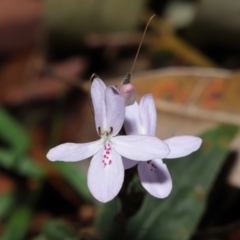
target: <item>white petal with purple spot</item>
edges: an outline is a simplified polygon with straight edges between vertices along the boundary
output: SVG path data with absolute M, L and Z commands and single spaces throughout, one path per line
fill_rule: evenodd
M 163 163 L 161 159 L 157 159 L 153 160 L 150 160 L 146 162 L 140 162 L 138 165 L 138 169 L 139 175 L 142 185 L 149 193 L 155 197 L 159 198 L 163 198 L 167 197 L 170 193 L 172 189 L 172 182 L 171 177 L 166 165 Z
M 124 170 L 122 160 L 120 155 L 112 148 L 110 144 L 107 144 L 92 158 L 88 172 L 88 186 L 93 196 L 98 200 L 102 202 L 107 202 L 113 199 L 119 192 L 123 183 L 124 175 Z

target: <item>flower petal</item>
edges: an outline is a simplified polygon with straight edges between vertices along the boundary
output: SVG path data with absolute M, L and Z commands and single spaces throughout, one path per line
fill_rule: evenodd
M 114 136 L 118 134 L 123 125 L 125 113 L 125 105 L 123 97 L 120 94 L 118 90 L 114 87 L 108 87 L 106 90 L 105 100 L 106 104 L 106 113 L 107 127 L 106 131 L 110 131 L 111 126 L 113 129 L 111 134 Z
M 102 145 L 102 141 L 98 139 L 98 141 L 80 144 L 70 143 L 65 143 L 57 146 L 49 150 L 47 154 L 47 158 L 52 161 L 56 161 L 61 160 L 59 161 L 73 162 L 82 160 L 87 158 L 97 153 Z
M 138 161 L 130 160 L 124 157 L 122 157 L 123 165 L 124 165 L 124 169 L 126 170 L 133 167 L 139 163 Z
M 140 102 L 139 107 L 140 118 L 142 127 L 144 130 L 145 131 L 144 134 L 155 136 L 156 134 L 157 116 L 156 109 L 153 97 L 151 94 L 148 94 L 143 96 Z
M 88 186 L 93 196 L 98 200 L 102 202 L 107 202 L 113 199 L 119 192 L 123 183 L 124 175 L 124 170 L 122 160 L 120 155 L 113 149 L 111 151 L 109 155 L 108 154 L 108 159 L 104 158 L 105 153 L 103 149 L 102 149 L 92 158 L 88 172 Z
M 106 86 L 102 80 L 98 78 L 94 78 L 94 79 L 91 86 L 91 94 L 94 111 L 94 115 L 97 132 L 98 132 L 98 129 L 100 126 L 101 130 L 102 130 L 106 128 L 106 113 L 105 94 Z
M 114 137 L 113 141 L 115 150 L 122 156 L 132 160 L 141 161 L 146 161 L 150 159 L 156 159 L 161 158 L 161 159 L 165 157 L 169 154 L 169 149 L 168 145 L 156 137 L 144 135 L 129 135 L 127 136 L 120 136 Z
M 144 131 L 141 125 L 141 123 L 139 113 L 139 106 L 136 101 L 133 105 L 126 107 L 126 110 L 124 123 L 124 127 L 127 134 L 128 135 L 144 134 Z
M 170 153 L 166 158 L 170 159 L 173 158 L 177 158 L 186 156 L 199 149 L 201 145 L 202 141 L 202 139 L 198 137 L 192 136 L 177 136 L 164 140 L 164 142 L 168 145 L 170 149 Z
M 156 159 L 154 160 L 150 160 L 146 162 L 143 162 L 139 163 L 138 168 L 139 176 L 143 187 L 152 195 L 157 198 L 163 198 L 167 197 L 170 193 L 172 189 L 172 180 L 169 172 L 166 165 L 163 163 L 161 159 Z

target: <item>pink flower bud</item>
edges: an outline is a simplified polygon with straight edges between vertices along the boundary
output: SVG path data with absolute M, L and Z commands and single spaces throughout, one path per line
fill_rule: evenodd
M 136 90 L 134 86 L 132 84 L 128 83 L 129 84 L 124 84 L 121 86 L 119 91 L 121 95 L 124 99 L 125 103 L 125 106 L 133 105 L 136 100 Z

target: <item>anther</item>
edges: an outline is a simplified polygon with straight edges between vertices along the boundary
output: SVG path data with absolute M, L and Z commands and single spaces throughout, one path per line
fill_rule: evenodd
M 113 132 L 113 128 L 111 127 L 110 126 L 110 130 L 109 134 L 111 134 Z

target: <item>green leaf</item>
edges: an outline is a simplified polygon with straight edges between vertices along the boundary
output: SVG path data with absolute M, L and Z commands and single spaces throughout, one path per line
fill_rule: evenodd
M 42 233 L 43 237 L 39 239 L 54 240 L 77 240 L 77 238 L 76 234 L 72 228 L 66 223 L 60 220 L 49 220 L 49 221 L 45 223 L 42 229 Z M 46 238 L 43 238 L 44 237 Z
M 48 240 L 45 236 L 41 235 L 35 237 L 31 240 Z
M 23 156 L 16 157 L 14 153 L 13 153 L 9 150 L 1 149 L 0 147 L 0 165 L 7 169 L 11 169 L 26 177 L 33 178 L 41 178 L 45 176 L 45 172 L 43 168 L 36 163 L 31 157 L 25 155 Z
M 12 193 L 5 193 L 7 194 L 2 194 L 0 197 L 0 221 L 6 217 L 8 216 L 16 202 L 15 199 L 16 196 Z
M 0 165 L 5 168 L 7 169 L 11 169 L 15 164 L 17 160 L 15 153 L 14 153 L 11 151 L 6 149 L 0 148 Z
M 126 239 L 130 239 L 143 240 L 148 239 L 155 240 L 185 240 L 189 239 L 197 225 L 206 206 L 206 199 L 216 177 L 219 172 L 228 152 L 229 144 L 237 132 L 237 127 L 228 125 L 226 126 L 221 126 L 209 131 L 202 135 L 203 143 L 201 149 L 194 153 L 182 159 L 165 160 L 171 174 L 173 181 L 173 190 L 169 197 L 161 200 L 153 197 L 148 194 L 144 200 L 144 202 L 140 210 L 129 222 L 126 233 Z
M 118 225 L 116 221 L 114 221 L 115 218 L 117 213 L 120 212 L 121 207 L 121 203 L 118 198 L 116 198 L 111 201 L 107 203 L 99 205 L 98 212 L 95 218 L 94 222 L 94 226 L 98 229 L 100 230 L 100 234 L 105 237 L 103 238 L 105 239 L 113 239 L 117 232 L 119 233 L 121 228 Z
M 93 202 L 93 198 L 87 186 L 87 180 L 86 175 L 83 170 L 82 170 L 80 165 L 73 164 L 71 163 L 59 162 L 55 162 L 56 165 L 58 169 L 61 174 L 66 180 L 75 190 L 86 202 L 91 203 Z
M 14 168 L 20 158 L 27 150 L 29 146 L 30 140 L 29 136 L 23 128 L 2 108 L 0 108 L 0 139 L 8 145 L 6 148 L 0 148 L 0 165 L 8 169 Z
M 31 218 L 32 214 L 32 209 L 27 206 L 19 206 L 13 213 L 13 214 L 7 223 L 3 233 L 2 234 L 0 238 L 0 240 L 23 240 L 25 235 L 26 235 Z
M 17 172 L 26 177 L 33 178 L 43 178 L 45 175 L 44 169 L 35 162 L 34 161 L 33 159 L 28 156 L 25 156 L 20 159 L 19 158 L 18 164 L 16 168 L 17 168 Z
M 14 153 L 17 155 L 20 153 L 24 152 L 28 149 L 30 141 L 30 139 L 28 135 L 25 130 L 21 127 L 9 113 L 2 108 L 0 108 L 0 135 L 1 139 L 7 142 Z

